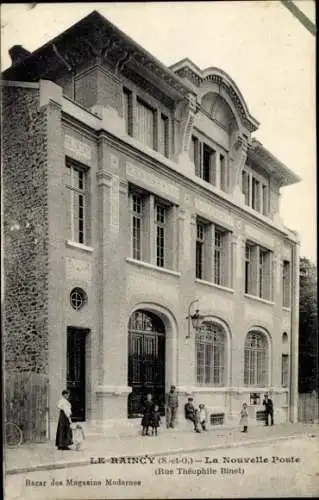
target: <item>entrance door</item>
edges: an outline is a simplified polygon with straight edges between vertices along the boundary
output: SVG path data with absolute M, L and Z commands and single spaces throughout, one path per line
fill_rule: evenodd
M 165 406 L 165 328 L 161 319 L 154 314 L 149 312 L 140 310 L 133 313 L 130 319 L 129 326 L 128 382 L 128 386 L 132 387 L 132 392 L 128 398 L 128 418 L 136 418 L 141 412 L 144 401 L 148 393 L 152 394 L 154 402 L 159 405 L 160 412 L 164 416 Z
M 68 327 L 67 332 L 67 389 L 70 393 L 70 402 L 72 406 L 72 419 L 75 421 L 84 421 L 86 414 L 86 375 L 85 371 L 86 347 L 86 337 L 89 330 Z

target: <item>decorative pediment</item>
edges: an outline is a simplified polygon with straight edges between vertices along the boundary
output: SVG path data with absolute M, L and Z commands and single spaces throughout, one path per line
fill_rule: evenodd
M 218 68 L 208 68 L 204 70 L 200 70 L 196 65 L 189 60 L 186 59 L 175 64 L 171 68 L 179 77 L 190 82 L 195 87 L 199 90 L 203 87 L 210 83 L 218 87 L 218 93 L 222 95 L 223 91 L 229 98 L 233 104 L 239 116 L 242 123 L 250 133 L 256 131 L 259 125 L 258 121 L 249 113 L 248 108 L 240 91 L 231 78 L 223 71 Z

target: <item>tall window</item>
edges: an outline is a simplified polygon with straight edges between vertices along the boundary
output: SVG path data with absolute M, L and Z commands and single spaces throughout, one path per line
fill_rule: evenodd
M 244 384 L 250 386 L 256 386 L 263 387 L 268 384 L 268 351 L 267 340 L 264 334 L 257 332 L 249 332 L 246 338 L 244 350 Z
M 196 278 L 201 279 L 203 279 L 204 256 L 204 252 L 205 232 L 205 226 L 203 223 L 197 222 L 197 228 L 196 249 Z
M 133 124 L 132 107 L 132 92 L 124 87 L 123 92 L 123 112 L 126 128 L 126 133 L 131 136 L 133 135 L 133 131 L 132 128 Z
M 137 194 L 133 194 L 131 198 L 131 214 L 132 234 L 131 232 L 132 240 L 132 257 L 138 260 L 142 260 L 143 256 L 142 250 L 143 232 L 143 214 L 144 202 L 142 196 Z
M 267 180 L 252 171 L 246 166 L 242 173 L 242 190 L 244 197 L 245 204 L 263 215 L 267 215 L 269 211 L 269 188 Z
M 157 266 L 161 267 L 165 267 L 166 240 L 167 220 L 167 207 L 157 203 L 155 206 L 155 214 L 156 236 L 156 262 Z
M 289 383 L 289 358 L 288 354 L 282 354 L 281 376 L 281 383 L 282 387 L 288 387 Z
M 70 218 L 70 224 L 71 240 L 83 244 L 87 243 L 86 217 L 87 207 L 87 195 L 86 190 L 87 174 L 85 170 L 80 167 L 74 166 L 70 164 L 66 164 L 67 172 L 67 181 L 66 186 L 69 193 L 70 211 L 69 210 Z
M 202 324 L 201 328 L 196 335 L 196 362 L 197 384 L 219 386 L 224 385 L 225 359 L 225 334 L 223 328 L 212 322 L 206 322 Z
M 136 138 L 141 142 L 154 150 L 155 140 L 154 142 L 155 134 L 155 111 L 150 107 L 146 104 L 141 101 L 142 100 L 137 99 L 136 106 L 137 113 L 136 122 Z
M 245 293 L 259 297 L 268 300 L 272 300 L 272 284 L 273 280 L 272 273 L 272 252 L 253 243 L 247 241 L 245 248 L 245 281 L 244 285 Z
M 162 114 L 161 113 L 159 124 L 159 128 L 158 147 L 158 151 L 168 158 L 169 155 L 169 147 L 168 143 L 169 131 L 169 122 L 168 117 Z
M 223 286 L 229 286 L 231 281 L 230 276 L 231 272 L 230 265 L 230 250 L 228 245 L 230 232 L 212 223 L 202 222 L 200 218 L 197 222 L 196 249 L 196 278 L 208 281 Z
M 283 301 L 282 303 L 284 307 L 290 307 L 290 262 L 288 261 L 283 261 L 282 282 L 282 293 Z

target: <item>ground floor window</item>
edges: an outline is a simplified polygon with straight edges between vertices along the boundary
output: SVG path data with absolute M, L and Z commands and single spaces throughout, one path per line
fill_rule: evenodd
M 250 386 L 266 386 L 268 383 L 268 348 L 266 336 L 262 333 L 253 331 L 248 333 L 245 344 L 244 353 L 244 384 Z
M 197 384 L 204 385 L 224 385 L 225 351 L 225 334 L 223 328 L 219 325 L 212 322 L 202 323 L 201 329 L 197 332 L 196 339 L 196 364 Z

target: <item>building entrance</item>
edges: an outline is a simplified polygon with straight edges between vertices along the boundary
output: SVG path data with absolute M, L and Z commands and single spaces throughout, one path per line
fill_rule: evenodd
M 84 421 L 86 417 L 86 343 L 88 331 L 87 329 L 83 329 L 68 327 L 67 330 L 67 389 L 70 393 L 70 402 L 72 406 L 72 421 Z
M 161 319 L 156 315 L 150 312 L 142 310 L 138 310 L 132 314 L 129 322 L 128 369 L 128 386 L 132 387 L 132 392 L 128 398 L 128 418 L 137 418 L 141 412 L 145 398 L 148 393 L 152 394 L 154 402 L 159 405 L 162 416 L 165 411 L 165 328 Z

